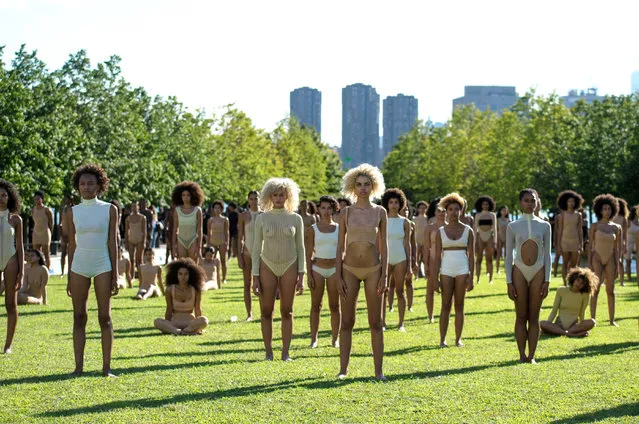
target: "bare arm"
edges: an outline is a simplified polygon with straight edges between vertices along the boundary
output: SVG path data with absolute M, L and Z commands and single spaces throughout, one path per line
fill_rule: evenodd
M 51 211 L 48 207 L 45 207 L 45 211 L 47 218 L 49 231 L 53 231 L 54 222 L 53 217 L 53 215 Z
M 238 236 L 237 234 L 239 251 L 240 255 L 237 257 L 239 262 L 239 258 L 243 252 L 245 247 L 245 239 L 244 220 L 245 212 L 239 215 L 238 220 Z
M 141 220 L 140 222 L 142 234 L 142 239 L 144 244 L 146 244 L 147 230 L 146 220 L 147 222 L 146 216 L 142 215 L 141 216 Z
M 172 304 L 172 290 L 167 289 L 165 294 L 166 306 L 167 304 L 165 315 L 165 320 L 170 321 L 172 317 L 173 313 Z
M 196 232 L 198 239 L 198 244 L 200 253 L 201 255 L 201 251 L 203 244 L 203 214 L 201 208 L 198 208 L 197 217 L 197 228 Z
M 311 286 L 312 276 L 312 261 L 314 250 L 314 229 L 312 226 L 306 229 L 305 245 L 307 275 L 309 280 L 309 284 L 310 288 L 315 288 Z
M 387 215 L 386 210 L 380 207 L 381 209 L 380 213 L 381 217 L 379 224 L 379 230 L 380 238 L 379 242 L 380 246 L 380 254 L 382 270 L 380 280 L 384 279 L 384 289 L 387 283 L 388 261 L 388 251 L 387 230 L 388 232 Z
M 163 295 L 165 295 L 165 290 L 162 279 L 162 268 L 161 266 L 157 266 L 157 272 L 156 277 L 158 284 L 159 287 L 162 294 Z
M 436 273 L 436 282 L 440 281 L 439 273 L 441 268 L 442 250 L 441 230 L 437 230 L 435 244 L 436 245 L 432 247 L 435 249 L 435 253 L 434 258 L 435 256 L 434 264 L 435 268 L 434 272 Z
M 196 291 L 195 296 L 195 314 L 196 318 L 198 318 L 202 316 L 201 305 L 201 293 Z
M 228 218 L 225 218 L 224 221 L 224 238 L 226 247 L 228 248 L 229 244 L 230 237 L 229 230 L 230 225 L 229 222 Z
M 551 225 L 547 222 L 545 226 L 546 228 L 543 238 L 544 250 L 544 272 L 545 276 L 544 279 L 544 283 L 549 283 L 551 274 L 551 265 L 552 261 L 551 257 L 552 241 Z
M 583 225 L 583 218 L 581 214 L 579 214 L 578 219 L 578 223 L 577 230 L 579 242 L 579 252 L 581 252 L 583 248 L 583 233 L 582 229 Z
M 426 275 L 429 275 L 430 256 L 431 241 L 430 238 L 431 224 L 428 224 L 424 230 L 424 241 L 422 253 L 422 259 L 424 263 L 425 271 Z
M 590 294 L 585 294 L 587 295 L 582 295 L 582 302 L 579 315 L 579 322 L 581 322 L 585 320 L 585 312 L 587 308 L 590 298 Z
M 595 240 L 596 224 L 595 224 L 590 227 L 589 232 L 589 243 L 588 260 L 588 264 L 589 268 L 593 269 L 592 260 L 594 252 L 595 244 Z
M 259 215 L 255 218 L 254 231 L 254 243 L 252 249 L 251 257 L 252 261 L 252 275 L 255 277 L 259 277 L 260 273 L 260 258 L 262 249 L 263 237 L 263 227 L 262 222 L 263 214 Z
M 48 270 L 44 269 L 42 269 L 41 276 L 42 300 L 42 304 L 47 305 L 47 286 L 49 279 L 49 275 Z
M 473 285 L 473 281 L 475 262 L 475 249 L 473 248 L 474 244 L 474 233 L 472 229 L 469 229 L 467 252 L 469 263 L 469 275 L 471 282 L 471 286 Z
M 109 216 L 110 217 L 109 222 L 108 247 L 111 265 L 112 294 L 115 295 L 119 292 L 118 281 L 118 269 L 119 265 L 118 260 L 117 233 L 118 213 L 117 209 L 114 205 L 110 205 Z
M 171 233 L 172 241 L 173 257 L 176 258 L 178 250 L 177 245 L 177 238 L 179 230 L 179 223 L 178 218 L 177 205 L 171 215 L 172 223 L 172 235 Z
M 70 277 L 72 268 L 72 264 L 76 247 L 76 232 L 75 227 L 73 221 L 73 209 L 69 209 L 68 213 L 65 216 L 66 219 L 65 226 L 67 232 L 68 238 L 67 257 L 68 255 L 68 268 L 69 272 L 67 274 L 68 283 L 67 292 L 68 296 L 71 296 L 70 291 Z
M 414 223 L 413 223 L 409 219 L 409 226 L 411 230 L 410 242 L 411 250 L 411 262 L 412 266 L 416 266 L 417 264 L 417 258 L 416 260 L 417 252 L 418 248 L 416 240 L 416 228 Z M 409 270 L 411 269 L 410 267 Z
M 556 227 L 557 234 L 556 235 L 556 243 L 555 250 L 557 255 L 561 255 L 561 241 L 563 234 L 563 215 L 559 214 L 557 218 Z
M 404 219 L 403 225 L 404 229 L 404 238 L 403 242 L 406 258 L 407 264 L 406 262 L 407 268 L 407 274 L 411 273 L 412 266 L 411 231 L 411 227 L 409 219 Z
M 515 236 L 514 232 L 512 228 L 513 223 L 509 223 L 507 227 L 506 236 L 506 254 L 505 261 L 504 265 L 506 274 L 506 284 L 512 284 L 513 264 L 514 259 L 513 255 L 513 251 L 515 244 Z
M 128 243 L 129 237 L 129 232 L 130 220 L 128 216 L 127 219 L 125 221 L 125 246 L 128 250 L 129 246 L 129 241 Z
M 494 212 L 491 212 L 491 214 L 493 218 L 493 248 L 496 248 L 498 239 L 497 217 Z
M 295 233 L 297 254 L 298 270 L 298 274 L 304 274 L 305 270 L 306 252 L 304 238 L 304 227 L 303 220 L 300 215 L 295 214 L 296 222 L 296 229 Z

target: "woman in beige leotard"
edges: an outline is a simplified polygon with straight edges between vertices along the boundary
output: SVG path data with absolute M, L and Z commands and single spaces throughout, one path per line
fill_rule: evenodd
M 617 224 L 621 226 L 622 230 L 621 243 L 621 256 L 619 257 L 619 261 L 618 268 L 619 266 L 618 274 L 620 281 L 620 286 L 625 286 L 624 282 L 624 278 L 623 259 L 626 254 L 628 243 L 629 214 L 629 210 L 627 202 L 623 199 L 618 197 L 617 200 L 619 205 L 619 209 L 617 213 L 613 218 L 612 221 Z
M 65 195 L 61 206 L 60 217 L 60 245 L 61 275 L 64 275 L 65 270 L 68 247 L 68 235 L 64 223 L 66 220 L 66 215 L 70 209 L 74 206 L 72 197 L 69 195 Z
M 434 209 L 434 222 L 428 225 L 424 231 L 424 244 L 422 256 L 425 260 L 426 266 L 425 270 L 427 277 L 427 283 L 426 304 L 429 323 L 434 323 L 434 293 L 440 291 L 438 278 L 439 274 L 439 270 L 436 264 L 436 237 L 440 228 L 446 225 L 446 211 L 443 207 L 439 206 L 439 198 L 431 202 L 430 207 Z
M 279 287 L 282 337 L 282 349 L 281 360 L 290 361 L 289 349 L 293 331 L 293 304 L 295 295 L 303 293 L 303 280 L 305 269 L 304 229 L 302 219 L 295 211 L 298 206 L 300 189 L 294 181 L 286 178 L 271 178 L 265 184 L 261 192 L 260 201 L 264 213 L 258 215 L 255 222 L 252 256 L 253 292 L 259 296 L 261 315 L 261 326 L 267 360 L 273 360 L 272 339 L 272 324 L 277 290 Z
M 124 257 L 122 249 L 118 249 L 119 255 L 119 260 L 118 273 L 119 271 L 118 280 L 118 285 L 120 289 L 132 288 L 132 277 L 131 279 L 132 271 L 132 263 L 128 258 Z
M 384 295 L 387 289 L 388 250 L 387 235 L 387 215 L 385 209 L 371 203 L 371 198 L 380 198 L 385 189 L 384 180 L 379 169 L 369 164 L 363 164 L 348 171 L 343 178 L 343 193 L 354 200 L 354 205 L 346 208 L 340 212 L 336 269 L 338 277 L 338 287 L 342 296 L 341 302 L 342 322 L 340 334 L 340 372 L 337 378 L 345 378 L 348 372 L 352 342 L 352 335 L 356 316 L 357 300 L 360 289 L 360 282 L 364 281 L 365 292 L 375 372 L 375 379 L 386 380 L 382 370 L 384 345 L 382 308 L 384 304 Z
M 47 305 L 47 292 L 46 288 L 49 278 L 49 274 L 46 265 L 43 252 L 37 250 L 31 250 L 28 256 L 30 266 L 25 269 L 24 282 L 23 286 L 18 293 L 18 305 L 33 304 L 40 304 Z
M 506 235 L 507 227 L 510 221 L 509 210 L 507 206 L 502 206 L 498 209 L 497 216 L 497 225 L 498 237 L 497 241 L 496 264 L 496 268 L 497 274 L 500 274 L 500 260 L 504 255 L 506 240 Z
M 32 210 L 32 216 L 34 223 L 33 233 L 32 236 L 33 248 L 43 252 L 47 269 L 51 269 L 50 258 L 50 252 L 51 236 L 53 229 L 53 216 L 51 210 L 44 205 L 44 191 L 37 190 L 34 196 L 34 202 L 35 206 Z
M 417 247 L 416 252 L 416 262 L 415 264 L 418 270 L 417 278 L 425 276 L 423 269 L 427 267 L 428 258 L 424 258 L 422 257 L 425 240 L 424 238 L 425 230 L 428 224 L 428 219 L 426 212 L 429 206 L 427 202 L 422 200 L 416 203 L 417 215 L 412 219 L 415 227 L 415 235 Z
M 205 272 L 206 276 L 205 283 L 203 287 L 203 291 L 214 290 L 219 289 L 219 282 L 221 281 L 220 274 L 220 260 L 216 257 L 217 251 L 211 247 L 207 247 L 205 250 L 204 258 L 201 264 L 201 266 Z
M 201 306 L 201 293 L 205 278 L 204 271 L 189 258 L 182 258 L 169 263 L 167 267 L 166 285 L 167 285 L 165 296 L 167 306 L 164 319 L 158 317 L 154 322 L 154 326 L 165 334 L 182 335 L 201 335 L 208 324 L 208 319 L 202 315 Z
M 616 216 L 619 208 L 617 198 L 609 194 L 603 194 L 594 198 L 593 209 L 597 219 L 597 223 L 591 226 L 589 234 L 590 243 L 589 262 L 589 268 L 593 270 L 598 278 L 600 283 L 592 297 L 590 306 L 591 318 L 595 319 L 599 291 L 602 283 L 605 284 L 608 302 L 609 320 L 610 325 L 617 326 L 614 320 L 615 316 L 615 302 L 614 283 L 619 269 L 618 265 L 622 249 L 622 230 L 621 226 L 611 221 L 612 217 Z
M 146 300 L 150 297 L 158 297 L 165 294 L 164 287 L 162 281 L 162 267 L 153 263 L 154 259 L 154 251 L 148 247 L 144 249 L 144 263 L 138 267 L 139 280 L 140 284 L 136 299 L 141 300 Z
M 632 256 L 638 246 L 636 244 L 636 239 L 639 232 L 639 205 L 636 205 L 630 209 L 628 221 L 627 240 L 626 251 L 625 255 L 626 263 L 626 270 L 628 278 L 628 281 L 631 281 L 631 268 Z
M 7 314 L 7 335 L 3 352 L 7 354 L 11 353 L 11 348 L 18 320 L 17 301 L 17 295 L 22 285 L 24 270 L 23 225 L 20 216 L 21 199 L 15 186 L 4 179 L 0 179 L 0 279 L 5 281 L 5 306 Z
M 569 270 L 578 265 L 583 245 L 582 220 L 581 214 L 577 210 L 583 205 L 583 199 L 581 195 L 571 190 L 565 190 L 558 195 L 557 204 L 561 212 L 557 218 L 556 225 L 556 238 L 557 242 L 555 248 L 556 255 L 562 255 L 562 276 L 564 287 L 566 284 L 566 277 Z
M 497 226 L 497 218 L 494 212 L 495 206 L 494 200 L 489 196 L 479 196 L 474 205 L 477 212 L 474 219 L 475 227 L 476 253 L 475 251 L 476 261 L 476 284 L 480 283 L 482 257 L 485 252 L 486 258 L 486 270 L 489 277 L 489 283 L 493 284 L 493 258 L 496 250 L 498 237 Z
M 131 261 L 133 265 L 130 269 L 130 275 L 131 281 L 134 277 L 134 270 L 138 269 L 142 262 L 142 258 L 145 245 L 147 224 L 146 221 L 146 217 L 139 212 L 139 205 L 137 201 L 133 201 L 130 206 L 131 212 L 125 221 L 125 244 Z
M 201 248 L 203 240 L 203 217 L 201 208 L 204 198 L 204 194 L 199 184 L 191 181 L 185 181 L 175 186 L 172 195 L 172 203 L 175 207 L 172 215 L 173 223 L 173 258 L 183 258 L 188 257 L 196 263 L 200 263 L 201 252 Z
M 337 202 L 332 196 L 321 196 L 319 203 L 320 221 L 306 229 L 305 243 L 308 286 L 311 291 L 311 299 L 312 303 L 310 317 L 311 341 L 310 347 L 315 349 L 318 345 L 318 333 L 325 286 L 327 291 L 331 318 L 332 346 L 339 347 L 338 338 L 341 321 L 339 294 L 337 285 L 336 260 L 338 229 L 337 223 L 333 221 L 332 216 L 337 207 Z
M 317 221 L 314 208 L 309 206 L 313 203 L 306 200 L 301 200 L 299 208 L 299 213 L 302 218 L 304 224 L 304 228 L 307 229 L 314 225 Z
M 221 289 L 222 284 L 226 284 L 227 264 L 227 253 L 229 246 L 229 222 L 228 218 L 222 215 L 224 204 L 219 200 L 215 200 L 212 205 L 212 215 L 207 222 L 207 243 L 209 247 L 212 247 L 219 252 L 219 256 L 221 263 L 221 267 L 222 279 L 219 285 Z
M 411 269 L 407 271 L 407 276 L 405 280 L 406 288 L 407 308 L 409 312 L 413 312 L 414 291 L 413 274 L 416 280 L 419 274 L 419 270 L 417 266 L 417 253 L 419 249 L 418 248 L 416 240 L 416 227 L 414 222 L 410 219 L 412 215 L 410 204 L 407 204 L 402 211 L 400 215 L 405 217 L 409 222 L 411 231 L 410 232 L 411 260 Z
M 240 253 L 238 256 L 238 266 L 242 269 L 244 282 L 244 300 L 247 316 L 246 321 L 252 321 L 252 297 L 251 288 L 252 278 L 251 271 L 252 267 L 251 254 L 254 238 L 254 226 L 256 217 L 262 212 L 259 208 L 259 193 L 256 191 L 250 191 L 248 194 L 248 207 L 246 211 L 240 214 L 238 221 L 238 241 L 240 248 Z

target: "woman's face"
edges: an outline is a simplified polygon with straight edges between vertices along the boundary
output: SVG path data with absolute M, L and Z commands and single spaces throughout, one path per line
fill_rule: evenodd
M 0 188 L 0 208 L 5 209 L 8 207 L 8 203 L 9 197 L 8 191 L 4 188 Z
M 520 201 L 520 207 L 523 212 L 528 214 L 532 214 L 534 212 L 536 205 L 536 199 L 534 195 L 530 193 L 525 193 L 521 200 Z
M 421 216 L 425 214 L 426 210 L 426 206 L 422 204 L 418 207 L 418 214 Z
M 144 255 L 144 261 L 147 263 L 152 263 L 153 261 L 154 256 L 153 252 L 145 252 Z
M 287 194 L 285 190 L 284 189 L 280 189 L 271 194 L 271 200 L 275 209 L 280 209 L 284 208 L 285 203 L 287 199 Z
M 189 278 L 189 270 L 186 268 L 180 268 L 178 271 L 177 276 L 179 284 L 185 285 L 188 284 Z
M 483 201 L 482 204 L 482 211 L 488 211 L 489 207 L 490 206 L 488 201 Z
M 302 213 L 306 213 L 307 211 L 307 201 L 304 200 L 300 202 L 300 212 Z
M 567 201 L 567 206 L 568 210 L 574 210 L 575 204 L 575 199 L 571 197 Z
M 579 292 L 584 289 L 585 283 L 582 278 L 576 278 L 573 283 L 572 287 L 572 291 L 575 292 Z
M 610 218 L 612 214 L 612 209 L 610 204 L 604 204 L 602 207 L 602 218 L 606 219 L 610 219 Z
M 370 177 L 363 175 L 361 175 L 356 178 L 355 185 L 355 189 L 356 195 L 360 198 L 364 198 L 369 199 L 372 191 L 372 183 Z
M 441 207 L 437 207 L 435 214 L 435 217 L 439 220 L 445 220 L 446 215 L 446 211 L 445 209 Z
M 252 209 L 256 208 L 258 204 L 258 196 L 255 194 L 251 194 L 250 196 L 249 194 L 248 201 L 249 207 Z
M 205 259 L 209 261 L 213 259 L 213 252 L 208 251 L 208 252 L 205 253 Z
M 388 204 L 389 211 L 394 211 L 392 212 L 398 213 L 399 211 L 400 203 L 399 199 L 395 198 L 390 198 Z
M 331 217 L 334 212 L 333 208 L 330 203 L 326 202 L 321 202 L 319 206 L 319 211 L 320 215 L 322 218 Z
M 508 208 L 502 208 L 500 214 L 500 215 L 502 218 L 506 218 L 507 217 L 509 212 Z
M 91 199 L 96 197 L 99 189 L 97 177 L 93 174 L 89 173 L 85 173 L 80 176 L 79 181 L 79 191 L 82 198 L 87 199 Z
M 43 206 L 43 198 L 40 196 L 38 195 L 34 197 L 34 202 L 36 206 L 41 207 Z
M 138 213 L 139 211 L 139 204 L 136 202 L 132 202 L 130 208 L 132 213 Z
M 34 251 L 31 251 L 29 255 L 29 262 L 32 264 L 36 264 L 39 262 L 39 258 L 38 254 Z
M 181 198 L 184 205 L 191 205 L 192 197 L 190 191 L 186 190 L 184 190 L 181 195 Z
M 222 212 L 222 208 L 219 204 L 215 204 L 213 208 L 213 212 L 215 216 L 220 216 Z
M 461 207 L 459 204 L 455 203 L 450 203 L 446 209 L 446 213 L 449 218 L 453 220 L 459 220 L 459 219 L 461 212 Z

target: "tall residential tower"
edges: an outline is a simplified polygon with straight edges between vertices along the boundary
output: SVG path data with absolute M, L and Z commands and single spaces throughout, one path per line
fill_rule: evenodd
M 295 117 L 302 126 L 313 127 L 318 134 L 321 134 L 321 92 L 317 89 L 306 87 L 301 87 L 290 92 L 290 112 L 291 116 Z
M 418 101 L 415 97 L 402 94 L 395 96 L 390 96 L 384 99 L 383 104 L 383 157 L 379 159 L 382 161 L 398 141 L 400 136 L 410 131 L 415 125 L 418 118 Z
M 375 165 L 380 165 L 379 152 L 379 127 L 380 97 L 372 86 L 357 83 L 346 87 L 342 89 L 342 135 L 341 158 L 346 169 L 352 168 L 362 163 L 369 163 Z

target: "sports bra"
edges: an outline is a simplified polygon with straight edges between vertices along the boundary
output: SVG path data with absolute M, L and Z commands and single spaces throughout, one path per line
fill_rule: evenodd
M 459 239 L 450 239 L 447 235 L 444 229 L 444 225 L 439 229 L 440 233 L 442 242 L 442 249 L 455 248 L 466 248 L 468 245 L 468 233 L 469 227 L 465 225 L 464 231 L 462 235 Z
M 492 226 L 493 224 L 493 223 L 492 219 L 480 219 L 479 218 L 477 226 Z
M 179 313 L 186 313 L 190 314 L 194 312 L 195 306 L 195 301 L 196 295 L 195 288 L 189 285 L 190 292 L 191 296 L 190 300 L 182 302 L 176 299 L 175 292 L 178 286 L 174 285 L 172 287 L 172 307 L 174 312 Z
M 314 230 L 315 257 L 319 259 L 332 259 L 336 258 L 337 245 L 338 241 L 338 233 L 339 227 L 337 224 L 334 231 L 329 233 L 325 233 L 318 230 L 317 224 L 313 224 L 312 226 Z
M 367 242 L 377 247 L 379 220 L 381 207 L 375 206 L 372 208 L 376 209 L 375 213 L 377 220 L 376 224 L 374 226 L 366 225 L 354 225 L 358 221 L 364 219 L 357 216 L 354 217 L 353 222 L 349 222 L 351 217 L 351 209 L 357 212 L 353 212 L 360 216 L 368 214 L 370 216 L 368 209 L 355 208 L 351 206 L 345 209 L 346 214 L 345 219 L 347 230 L 347 246 L 356 242 Z

